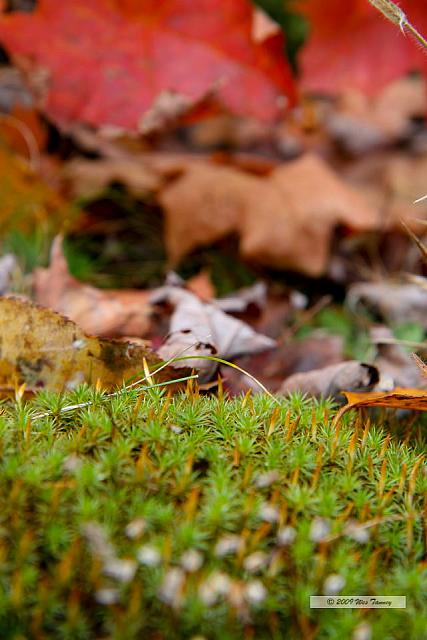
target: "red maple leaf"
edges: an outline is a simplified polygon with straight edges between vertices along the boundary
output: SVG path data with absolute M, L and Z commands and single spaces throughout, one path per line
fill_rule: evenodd
M 408 35 L 402 33 L 397 26 L 391 23 L 384 17 L 366 0 L 298 0 L 298 6 L 309 19 L 311 30 L 308 42 L 302 52 L 301 59 L 302 84 L 305 89 L 333 94 L 347 89 L 358 89 L 368 94 L 373 94 L 392 81 L 413 70 L 427 70 L 427 56 Z M 403 0 L 399 4 L 413 25 L 421 32 L 427 33 L 427 8 L 425 0 Z
M 44 89 L 44 111 L 57 123 L 65 125 L 78 121 L 96 125 L 113 125 L 136 130 L 142 118 L 164 92 L 171 91 L 196 104 L 213 90 L 221 103 L 232 112 L 271 121 L 281 113 L 284 104 L 294 102 L 294 86 L 290 70 L 281 48 L 280 36 L 275 36 L 263 42 L 255 42 L 252 36 L 253 8 L 249 0 L 40 0 L 34 13 L 13 13 L 0 16 L 0 42 L 34 77 L 47 76 L 47 85 Z

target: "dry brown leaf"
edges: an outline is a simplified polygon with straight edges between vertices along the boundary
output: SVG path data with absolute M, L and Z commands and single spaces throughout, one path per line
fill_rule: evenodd
M 103 389 L 110 389 L 135 376 L 144 376 L 143 360 L 154 366 L 160 362 L 153 352 L 146 347 L 130 343 L 87 336 L 75 323 L 49 309 L 42 308 L 24 300 L 14 298 L 2 297 L 0 301 L 0 339 L 2 344 L 0 363 L 0 387 L 13 389 L 24 383 L 32 390 L 49 389 L 55 391 L 70 389 L 83 382 L 95 383 L 99 380 Z M 155 381 L 166 381 L 177 377 L 176 372 L 166 367 L 155 377 Z
M 108 158 L 97 160 L 89 160 L 77 158 L 66 164 L 62 175 L 66 181 L 70 185 L 72 196 L 90 198 L 98 195 L 113 183 L 119 183 L 125 185 L 134 196 L 143 199 L 159 190 L 163 183 L 161 176 L 156 172 L 137 159 L 115 158 Z
M 298 373 L 291 376 L 284 381 L 279 392 L 285 394 L 297 391 L 299 392 L 318 397 L 332 397 L 337 398 L 341 393 L 343 389 L 349 389 L 356 390 L 360 389 L 367 390 L 372 388 L 379 380 L 379 372 L 375 366 L 370 365 L 356 361 L 349 361 L 335 364 L 323 368 L 302 373 Z
M 249 175 L 231 167 L 221 167 L 206 163 L 189 167 L 186 173 L 163 191 L 159 197 L 166 214 L 166 243 L 170 259 L 175 263 L 199 246 L 210 244 L 229 234 L 237 232 L 240 236 L 240 250 L 244 257 L 271 267 L 295 269 L 317 277 L 325 272 L 329 257 L 331 239 L 336 226 L 340 224 L 355 230 L 373 229 L 379 225 L 378 212 L 367 204 L 355 191 L 345 185 L 320 158 L 308 154 L 300 159 L 280 166 L 267 177 L 262 178 Z
M 351 163 L 348 167 L 343 169 L 343 175 L 366 199 L 372 207 L 376 207 L 383 212 L 381 220 L 383 231 L 392 228 L 400 228 L 400 223 L 402 219 L 417 233 L 422 227 L 416 222 L 416 218 L 427 219 L 427 200 L 414 205 L 414 201 L 424 195 L 426 189 L 427 155 L 418 155 L 410 156 L 406 153 L 388 151 L 383 153 L 363 155 L 359 161 Z
M 412 120 L 417 117 L 423 117 L 426 111 L 427 101 L 425 81 L 421 78 L 403 77 L 388 85 L 378 94 L 374 96 L 369 96 L 357 90 L 350 90 L 343 93 L 327 113 L 326 120 L 326 127 L 330 134 L 344 146 L 349 151 L 356 154 L 366 153 L 377 147 L 386 145 L 403 138 L 411 133 Z
M 131 290 L 109 290 L 104 291 L 82 283 L 70 275 L 67 263 L 62 251 L 62 238 L 57 236 L 52 245 L 50 266 L 46 269 L 39 268 L 34 271 L 33 280 L 36 301 L 44 306 L 49 307 L 73 320 L 85 331 L 90 334 L 109 337 L 130 336 L 143 337 L 149 331 L 151 324 L 151 313 L 152 309 L 148 301 L 150 293 L 145 291 Z
M 333 424 L 337 425 L 344 414 L 350 410 L 355 408 L 366 407 L 379 407 L 423 411 L 427 410 L 427 391 L 418 389 L 396 387 L 392 392 L 373 392 L 365 393 L 341 392 L 346 397 L 348 404 L 341 408 L 336 415 Z

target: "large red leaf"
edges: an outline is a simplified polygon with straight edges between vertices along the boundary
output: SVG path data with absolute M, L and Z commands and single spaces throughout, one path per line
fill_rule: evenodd
M 417 69 L 427 70 L 427 57 L 409 36 L 405 35 L 393 24 L 389 22 L 366 0 L 298 0 L 298 6 L 308 18 L 311 26 L 311 34 L 301 56 L 302 84 L 307 90 L 333 93 L 352 88 L 359 89 L 368 94 L 372 94 L 384 87 L 388 83 L 410 71 Z M 415 27 L 422 32 L 427 32 L 427 0 L 403 0 L 399 4 Z
M 275 36 L 263 42 L 255 42 L 252 36 L 253 9 L 250 0 L 40 0 L 34 14 L 14 13 L 0 16 L 0 42 L 37 78 L 44 74 L 33 72 L 47 70 L 48 79 L 44 94 L 46 114 L 63 126 L 76 121 L 97 125 L 113 125 L 136 130 L 144 115 L 164 91 L 174 91 L 196 103 L 213 90 L 226 108 L 238 114 L 271 120 L 279 115 L 284 104 L 294 99 L 294 88 L 290 70 L 282 52 L 280 36 Z

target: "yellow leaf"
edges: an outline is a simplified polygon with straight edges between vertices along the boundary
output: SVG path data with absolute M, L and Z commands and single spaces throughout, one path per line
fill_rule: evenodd
M 103 389 L 110 390 L 135 376 L 144 377 L 144 360 L 151 370 L 161 363 L 156 355 L 147 347 L 130 343 L 87 336 L 76 324 L 52 310 L 37 306 L 30 302 L 4 296 L 0 300 L 0 387 L 4 390 L 12 391 L 24 383 L 27 391 L 45 389 L 60 391 L 73 388 L 81 382 L 99 383 Z M 170 380 L 182 376 L 182 371 L 178 372 L 166 366 L 160 373 L 154 375 L 154 382 Z

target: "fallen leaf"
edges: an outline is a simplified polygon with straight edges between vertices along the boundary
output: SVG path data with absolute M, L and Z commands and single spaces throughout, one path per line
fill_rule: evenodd
M 50 309 L 41 308 L 28 301 L 15 298 L 0 297 L 0 337 L 1 345 L 0 370 L 0 386 L 4 389 L 12 389 L 24 384 L 31 390 L 48 389 L 54 391 L 62 391 L 73 388 L 82 382 L 95 383 L 99 380 L 103 389 L 111 389 L 135 376 L 144 377 L 144 357 L 148 364 L 154 367 L 161 362 L 149 348 L 138 345 L 88 336 L 73 322 Z M 155 382 L 170 380 L 176 378 L 176 372 L 168 367 L 155 376 Z
M 404 77 L 386 86 L 381 92 L 374 96 L 369 96 L 359 90 L 349 90 L 342 93 L 327 112 L 325 124 L 327 132 L 348 151 L 355 155 L 361 155 L 380 147 L 409 137 L 414 129 L 414 119 L 424 117 L 427 107 L 426 83 L 421 77 Z
M 265 282 L 257 282 L 251 286 L 243 288 L 230 295 L 217 299 L 216 304 L 223 312 L 234 314 L 241 314 L 247 312 L 250 308 L 254 309 L 258 312 L 261 312 L 267 306 L 267 286 Z
M 154 305 L 165 301 L 174 308 L 170 322 L 169 335 L 164 343 L 158 350 L 158 354 L 162 359 L 167 360 L 178 355 L 194 356 L 194 360 L 173 363 L 177 367 L 194 367 L 202 371 L 207 379 L 217 367 L 217 363 L 208 360 L 196 359 L 201 355 L 213 355 L 228 360 L 245 353 L 255 353 L 273 348 L 277 344 L 274 340 L 256 332 L 247 324 L 225 313 L 213 303 L 205 303 L 200 300 L 192 293 L 176 286 L 166 286 L 152 292 L 151 301 Z
M 346 399 L 348 404 L 341 408 L 336 415 L 333 422 L 333 426 L 337 426 L 343 415 L 354 408 L 369 407 L 379 407 L 423 411 L 427 410 L 427 391 L 418 389 L 406 388 L 399 388 L 399 387 L 390 392 L 370 392 L 366 393 L 342 392 Z
M 402 219 L 410 226 L 412 230 L 417 231 L 420 227 L 415 218 L 423 219 L 427 218 L 427 202 L 421 202 L 414 207 L 414 201 L 424 193 L 427 167 L 427 159 L 425 155 L 410 156 L 406 153 L 388 151 L 383 153 L 365 155 L 344 169 L 342 175 L 369 203 L 371 207 L 376 207 L 383 212 L 382 221 L 384 231 L 394 227 L 398 228 Z
M 126 129 L 137 130 L 149 111 L 164 92 L 172 92 L 183 101 L 198 102 L 213 90 L 226 108 L 235 113 L 270 120 L 276 118 L 295 95 L 291 73 L 283 54 L 281 34 L 256 43 L 252 36 L 253 9 L 249 0 L 205 0 L 194 3 L 183 0 L 165 0 L 161 3 L 150 0 L 90 0 L 75 0 L 71 3 L 59 3 L 55 0 L 39 0 L 36 11 L 30 14 L 19 13 L 3 14 L 0 19 L 0 41 L 25 71 L 30 81 L 37 80 L 39 97 L 47 114 L 58 124 L 65 126 L 78 121 L 94 125 L 112 125 Z
M 235 362 L 244 370 L 252 375 L 271 391 L 276 392 L 280 389 L 284 379 L 298 373 L 307 372 L 317 369 L 322 369 L 327 366 L 341 364 L 344 358 L 343 337 L 330 335 L 318 331 L 304 339 L 279 343 L 275 349 L 262 353 L 238 358 Z M 236 370 L 225 367 L 221 371 L 225 388 L 234 395 L 245 392 L 250 388 L 259 393 L 260 388 L 247 376 Z
M 300 61 L 302 73 L 302 84 L 307 90 L 335 94 L 348 89 L 359 89 L 365 93 L 373 94 L 379 91 L 387 84 L 411 71 L 427 69 L 426 58 L 420 48 L 395 25 L 388 21 L 366 0 L 298 0 L 298 7 L 309 20 L 311 29 L 309 39 L 301 54 Z M 418 31 L 427 32 L 427 17 L 424 0 L 403 0 L 399 4 Z
M 359 304 L 368 308 L 378 313 L 391 324 L 397 325 L 412 322 L 418 323 L 427 329 L 427 290 L 415 284 L 386 282 L 366 282 L 364 283 L 356 283 L 349 287 L 346 300 L 350 308 L 355 310 Z
M 425 386 L 425 382 L 419 368 L 411 356 L 395 338 L 391 330 L 385 326 L 375 326 L 370 329 L 370 338 L 372 343 L 376 346 L 377 354 L 375 358 L 375 364 L 378 368 L 381 376 L 378 386 L 378 390 L 385 391 L 390 391 L 397 387 L 403 387 L 420 388 Z
M 320 397 L 330 397 L 338 399 L 343 389 L 348 389 L 357 390 L 362 389 L 367 390 L 375 386 L 379 380 L 379 372 L 375 366 L 370 365 L 356 361 L 349 361 L 336 364 L 334 364 L 324 368 L 295 374 L 286 379 L 280 388 L 279 393 L 288 394 L 296 391 L 313 396 Z
M 340 224 L 354 230 L 366 230 L 380 226 L 379 213 L 368 205 L 360 196 L 337 177 L 333 171 L 318 157 L 308 154 L 302 158 L 280 166 L 267 177 L 256 177 L 230 167 L 221 167 L 206 163 L 190 166 L 185 174 L 161 192 L 159 200 L 166 213 L 166 245 L 171 260 L 174 264 L 197 247 L 214 243 L 222 237 L 237 232 L 240 236 L 240 250 L 243 257 L 271 267 L 292 269 L 316 276 L 325 272 L 328 263 L 331 241 L 335 227 Z
M 91 198 L 99 195 L 114 183 L 125 185 L 129 192 L 137 198 L 145 199 L 160 189 L 163 183 L 161 176 L 154 170 L 135 159 L 130 160 L 125 158 L 92 160 L 80 158 L 75 158 L 65 165 L 62 174 L 70 190 L 72 196 L 80 198 Z
M 260 146 L 272 143 L 276 134 L 276 127 L 272 128 L 269 124 L 253 118 L 245 118 L 226 113 L 221 113 L 216 116 L 203 119 L 193 124 L 188 131 L 189 140 L 192 146 L 199 148 L 232 149 L 241 148 L 253 150 Z M 248 153 L 244 159 L 245 165 L 250 165 L 250 169 L 255 173 L 268 173 L 275 161 L 260 154 Z M 235 165 L 239 158 L 236 153 L 232 153 L 232 161 Z
M 68 266 L 62 250 L 62 238 L 57 236 L 52 245 L 50 266 L 46 269 L 40 267 L 33 272 L 33 284 L 36 301 L 44 306 L 49 307 L 73 320 L 87 333 L 99 336 L 117 337 L 122 336 L 132 336 L 141 337 L 147 334 L 151 325 L 151 315 L 152 309 L 149 303 L 150 292 L 134 290 L 101 290 L 89 285 L 80 282 L 69 273 Z

